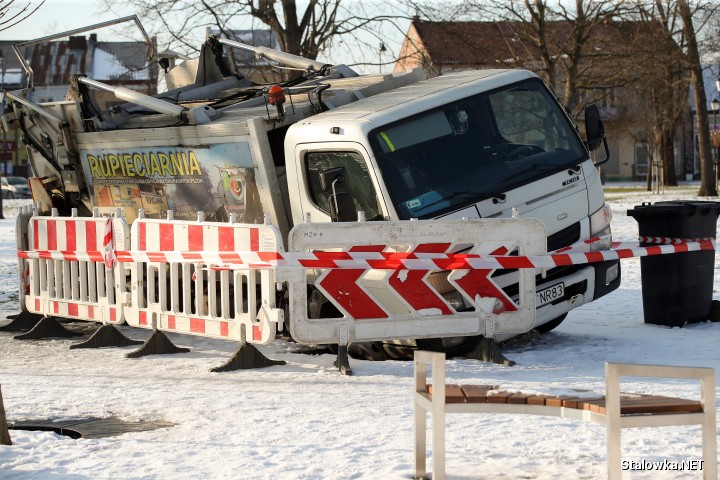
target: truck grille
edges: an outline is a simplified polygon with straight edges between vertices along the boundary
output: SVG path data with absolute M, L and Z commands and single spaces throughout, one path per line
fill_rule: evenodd
M 578 222 L 551 235 L 547 239 L 547 250 L 550 252 L 576 243 L 580 238 L 581 227 L 579 222 Z
M 573 244 L 579 241 L 581 229 L 579 221 L 574 224 L 551 235 L 547 239 L 547 250 L 550 252 Z M 540 273 L 536 277 L 536 288 L 540 288 L 541 285 L 550 283 L 555 279 L 571 274 L 585 267 L 585 265 L 568 265 L 547 270 L 544 279 Z M 506 294 L 511 297 L 518 294 L 519 290 L 518 284 L 512 284 L 502 289 Z M 498 270 L 491 276 L 503 275 L 508 271 Z M 568 298 L 567 291 L 566 298 Z

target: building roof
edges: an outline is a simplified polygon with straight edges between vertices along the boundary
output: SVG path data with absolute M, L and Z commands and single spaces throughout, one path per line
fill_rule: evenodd
M 69 85 L 71 74 L 84 73 L 96 80 L 117 84 L 144 83 L 157 78 L 157 67 L 147 62 L 147 46 L 142 42 L 98 42 L 95 34 L 88 36 L 71 36 L 67 40 L 46 42 L 19 47 L 21 54 L 28 60 L 33 71 L 35 85 Z M 11 46 L 25 41 L 2 41 L 0 46 L 3 56 L 7 79 L 10 71 L 16 72 L 22 67 Z
M 28 60 L 33 71 L 35 85 L 50 85 L 69 84 L 72 73 L 86 72 L 86 61 L 87 41 L 85 37 L 70 37 L 69 41 L 56 41 L 21 47 L 21 53 Z
M 433 22 L 414 19 L 410 28 L 417 32 L 421 45 L 416 45 L 433 65 L 470 65 L 483 66 L 502 65 L 506 66 L 525 65 L 535 62 L 540 59 L 540 50 L 536 46 L 535 33 L 532 26 L 525 22 Z M 640 38 L 651 40 L 647 42 L 649 48 L 663 40 L 658 31 L 648 27 L 646 22 L 606 22 L 596 26 L 586 44 L 586 51 L 609 53 L 619 51 L 633 39 Z M 575 45 L 571 37 L 575 34 L 571 22 L 561 21 L 546 22 L 545 31 L 548 48 L 551 54 L 562 55 L 567 48 Z
M 413 24 L 421 39 L 426 52 L 434 64 L 480 64 L 485 65 L 496 63 L 496 59 L 506 59 L 511 62 L 521 56 L 526 57 L 525 47 L 508 23 L 483 22 L 431 22 L 414 20 Z

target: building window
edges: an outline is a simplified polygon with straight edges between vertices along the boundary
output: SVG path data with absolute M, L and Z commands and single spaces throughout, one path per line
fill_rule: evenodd
M 649 164 L 649 156 L 647 151 L 645 147 L 641 145 L 635 145 L 635 176 L 642 177 L 646 177 L 648 172 Z

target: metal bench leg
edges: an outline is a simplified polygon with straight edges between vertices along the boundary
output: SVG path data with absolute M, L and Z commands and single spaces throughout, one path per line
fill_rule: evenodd
M 713 418 L 711 422 L 710 419 L 704 423 L 702 428 L 703 446 L 703 458 L 704 462 L 703 469 L 703 476 L 704 480 L 714 480 L 718 478 L 717 465 L 717 448 L 715 419 Z
M 606 414 L 605 419 L 607 427 L 607 472 L 608 480 L 620 480 L 622 475 L 621 464 L 621 417 L 619 391 L 619 383 L 620 377 L 615 367 L 606 363 Z
M 445 480 L 445 429 L 446 425 L 445 412 L 446 393 L 445 390 L 445 354 L 433 356 L 432 369 L 433 387 L 432 406 L 432 480 Z
M 608 417 L 607 432 L 607 458 L 608 480 L 620 480 L 622 475 L 621 464 L 621 433 L 619 425 L 619 421 L 613 421 Z
M 425 478 L 427 473 L 426 462 L 426 429 L 427 431 L 426 411 L 415 402 L 414 403 L 414 417 L 415 439 L 415 479 Z
M 703 405 L 704 415 L 704 419 L 702 427 L 702 435 L 703 457 L 704 462 L 703 469 L 703 478 L 706 480 L 715 480 L 718 478 L 717 465 L 717 450 L 715 392 L 715 381 L 714 372 L 711 371 L 702 378 L 702 396 L 701 401 Z
M 435 409 L 432 416 L 432 434 L 433 438 L 432 457 L 432 480 L 445 480 L 445 418 L 444 405 L 440 405 L 441 409 Z
M 427 448 L 427 410 L 414 399 L 413 401 L 414 409 L 415 459 L 415 479 L 427 478 L 427 466 L 426 462 Z M 427 361 L 430 356 L 430 352 L 416 352 L 414 360 L 414 380 L 415 396 L 420 392 L 425 392 L 427 389 L 427 369 L 428 365 Z

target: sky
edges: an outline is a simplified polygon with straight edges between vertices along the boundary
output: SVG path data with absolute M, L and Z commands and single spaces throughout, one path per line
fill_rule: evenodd
M 297 345 L 279 340 L 259 349 L 270 358 L 287 361 L 286 365 L 224 373 L 209 373 L 210 368 L 224 363 L 236 348 L 235 343 L 174 334 L 168 335 L 178 345 L 192 349 L 189 353 L 129 359 L 124 356 L 136 347 L 68 350 L 74 340 L 15 341 L 12 333 L 0 332 L 0 385 L 9 422 L 48 420 L 54 422 L 93 418 L 114 418 L 129 422 L 169 422 L 171 427 L 110 437 L 74 439 L 51 432 L 11 430 L 13 446 L 0 446 L 0 476 L 5 480 L 165 479 L 372 480 L 406 480 L 413 477 L 412 361 L 375 362 L 350 359 L 354 376 L 341 376 L 333 366 L 334 356 L 301 354 Z M 623 259 L 621 288 L 597 301 L 575 309 L 557 329 L 545 335 L 528 335 L 500 346 L 504 354 L 518 365 L 505 366 L 458 358 L 446 361 L 448 383 L 497 384 L 507 389 L 541 392 L 573 389 L 604 390 L 604 361 L 713 367 L 716 373 L 716 406 L 720 397 L 720 323 L 705 322 L 670 329 L 643 321 L 640 260 Z M 553 417 L 491 414 L 448 415 L 446 472 L 448 480 L 553 480 L 559 478 L 582 480 L 606 478 L 606 439 L 604 426 Z M 637 462 L 678 462 L 701 459 L 701 431 L 699 425 L 659 429 L 627 429 L 622 432 L 622 460 Z M 5 200 L 5 219 L 0 221 L 0 326 L 7 315 L 17 312 L 17 261 L 13 239 L 17 209 L 26 200 Z M 660 195 L 617 189 L 607 195 L 613 213 L 612 226 L 615 241 L 638 239 L 638 223 L 625 212 L 644 202 L 695 198 L 698 185 Z M 684 381 L 624 378 L 622 391 L 699 398 L 698 385 Z M 623 471 L 623 480 L 686 480 L 702 478 L 700 471 Z M 719 255 L 715 256 L 713 299 L 720 299 Z M 144 341 L 149 331 L 122 327 L 126 336 Z M 94 324 L 75 322 L 68 327 L 87 332 Z
M 39 10 L 22 22 L 0 33 L 0 40 L 27 40 L 42 37 L 48 35 L 134 14 L 132 11 L 119 11 L 113 12 L 104 7 L 102 0 L 46 0 Z M 16 0 L 15 5 L 23 6 L 28 4 L 37 5 L 37 1 L 24 1 Z

